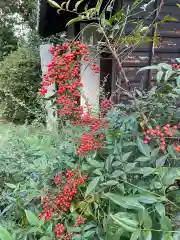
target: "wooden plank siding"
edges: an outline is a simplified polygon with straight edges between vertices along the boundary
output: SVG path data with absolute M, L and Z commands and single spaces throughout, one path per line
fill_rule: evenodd
M 173 63 L 176 58 L 180 57 L 180 10 L 177 6 L 177 4 L 180 4 L 180 0 L 164 0 L 164 4 L 158 17 L 156 21 L 163 20 L 164 16 L 168 15 L 177 19 L 177 22 L 166 22 L 158 27 L 159 41 L 159 45 L 155 47 L 153 43 L 146 43 L 142 44 L 135 49 L 123 62 L 123 66 L 127 76 L 132 86 L 138 88 L 149 89 L 154 79 L 154 77 L 151 71 L 147 71 L 141 72 L 137 74 L 138 69 L 145 66 L 162 62 L 169 63 Z M 112 84 L 108 84 L 107 90 L 111 91 L 111 94 L 116 93 L 112 98 L 114 102 L 118 103 L 122 102 L 127 98 L 117 86 L 117 69 L 116 65 L 115 60 L 107 60 L 109 64 L 107 64 L 103 58 L 102 72 L 105 74 L 107 71 L 107 65 L 111 65 L 113 66 L 108 68 L 113 70 L 108 79 Z M 158 7 L 160 0 L 155 0 L 148 9 L 148 11 L 152 11 Z M 143 12 L 135 18 L 146 19 L 147 15 L 147 12 Z M 118 83 L 121 87 L 126 88 L 123 78 L 121 78 Z M 132 32 L 134 26 L 130 24 L 128 27 L 128 32 Z M 155 12 L 148 21 L 151 22 L 156 17 Z M 132 0 L 124 0 L 124 4 L 129 4 Z M 154 33 L 154 29 L 150 34 L 151 38 Z M 148 0 L 144 2 L 150 2 Z

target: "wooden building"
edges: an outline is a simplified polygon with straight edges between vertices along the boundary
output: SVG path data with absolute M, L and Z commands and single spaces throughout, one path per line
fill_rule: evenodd
M 180 57 L 180 9 L 176 4 L 180 4 L 180 0 L 165 0 L 160 12 L 157 18 L 157 12 L 156 10 L 162 0 L 154 0 L 148 8 L 148 12 L 154 13 L 147 20 L 147 25 L 155 19 L 155 22 L 161 21 L 165 16 L 176 18 L 176 21 L 166 21 L 165 23 L 158 26 L 158 32 L 159 42 L 157 46 L 152 42 L 142 44 L 135 49 L 125 60 L 123 64 L 125 70 L 128 78 L 134 87 L 147 89 L 150 88 L 153 77 L 151 71 L 146 71 L 136 74 L 139 68 L 149 65 L 162 62 L 173 63 L 175 59 Z M 72 38 L 78 34 L 81 28 L 82 23 L 77 23 L 67 29 L 65 24 L 74 16 L 70 13 L 63 11 L 58 16 L 57 9 L 50 6 L 46 0 L 39 0 L 38 7 L 38 31 L 41 36 L 46 37 L 62 31 L 67 30 L 69 38 Z M 115 60 L 106 58 L 104 54 L 99 59 L 101 70 L 99 81 L 108 75 L 108 80 L 106 84 L 106 91 L 111 93 L 116 91 L 114 101 L 118 103 L 123 101 L 123 97 L 117 89 L 116 83 L 117 70 Z M 132 4 L 132 0 L 117 0 L 115 3 L 115 9 L 117 9 L 124 5 Z M 147 15 L 147 11 L 142 11 L 142 9 L 136 9 L 141 13 L 135 17 L 141 19 L 146 19 Z M 127 25 L 127 32 L 132 31 L 134 25 Z M 153 28 L 149 36 L 153 38 L 155 31 Z M 89 1 L 92 7 L 94 3 L 94 0 L 86 0 L 85 2 Z M 144 0 L 143 4 L 148 4 L 149 0 Z M 93 91 L 100 85 L 96 84 L 95 88 L 92 87 Z M 72 0 L 73 5 L 77 0 Z M 63 2 L 56 0 L 57 3 Z M 122 79 L 121 84 L 124 84 Z M 104 3 L 108 1 L 105 0 Z M 92 78 L 91 73 L 90 76 Z

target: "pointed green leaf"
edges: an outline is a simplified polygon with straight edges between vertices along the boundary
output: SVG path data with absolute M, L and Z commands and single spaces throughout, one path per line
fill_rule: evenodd
M 176 83 L 178 88 L 180 88 L 180 74 L 176 79 Z
M 145 177 L 149 176 L 150 175 L 154 172 L 155 172 L 156 168 L 146 167 L 142 168 L 140 171 L 143 175 Z
M 79 5 L 85 0 L 79 0 L 75 5 L 75 10 L 78 11 L 78 9 Z
M 37 216 L 32 212 L 28 210 L 25 210 L 25 212 L 27 219 L 30 224 L 30 225 L 34 226 L 38 226 L 39 224 L 39 220 Z
M 170 78 L 174 73 L 174 71 L 172 70 L 168 70 L 165 75 L 165 82 L 169 80 Z
M 16 189 L 17 187 L 17 185 L 9 183 L 5 183 L 5 185 L 9 187 L 9 188 Z
M 130 232 L 134 232 L 138 229 L 135 227 L 131 226 L 127 224 L 123 221 L 120 220 L 122 219 L 120 219 L 115 216 L 111 215 L 111 219 L 112 218 L 115 223 L 116 221 L 116 225 L 117 224 L 121 227 L 125 229 L 126 231 Z
M 116 185 L 120 182 L 114 180 L 110 180 L 106 182 L 101 185 L 112 186 Z
M 98 182 L 99 184 L 100 178 L 101 177 L 95 177 L 89 184 L 86 191 L 85 196 L 86 197 L 92 193 L 97 186 Z
M 146 162 L 150 161 L 150 158 L 148 157 L 140 157 L 135 160 L 137 162 Z
M 131 239 L 129 240 L 138 240 L 140 236 L 141 231 L 139 230 L 138 230 L 131 235 Z
M 132 152 L 128 152 L 128 153 L 123 154 L 122 159 L 123 162 L 126 162 L 129 158 L 131 156 Z
M 107 159 L 105 163 L 105 168 L 107 171 L 108 173 L 110 171 L 113 159 L 114 159 L 114 156 L 110 155 L 107 157 Z
M 80 22 L 78 21 L 82 20 L 82 16 L 79 16 L 79 17 L 72 19 L 69 21 L 68 22 L 66 25 L 66 26 L 70 26 L 72 24 L 76 22 Z
M 144 235 L 144 240 L 152 240 L 152 235 L 151 231 L 146 231 L 142 234 Z
M 143 225 L 145 229 L 151 229 L 152 227 L 152 222 L 151 217 L 147 210 L 144 210 L 142 214 Z
M 165 216 L 162 216 L 160 220 L 160 222 L 162 230 L 167 231 L 172 231 L 172 223 L 169 217 Z
M 159 202 L 159 204 L 158 202 L 155 206 L 155 208 L 157 212 L 161 217 L 165 216 L 165 208 L 163 204 Z
M 167 186 L 169 186 L 174 183 L 177 178 L 180 178 L 180 169 L 178 168 L 170 168 L 168 172 L 164 175 L 163 180 L 162 180 L 164 185 Z
M 138 137 L 137 139 L 137 143 L 139 151 L 144 155 L 148 157 L 150 157 L 150 147 L 146 144 L 144 144 L 143 140 Z
M 156 160 L 156 167 L 160 167 L 164 166 L 165 163 L 169 155 L 170 154 L 167 154 L 163 156 Z
M 160 66 L 160 67 L 165 69 L 168 70 L 172 70 L 172 69 L 171 65 L 170 65 L 166 63 L 161 63 L 157 65 Z
M 163 71 L 158 71 L 156 75 L 156 79 L 159 84 L 161 80 L 164 73 Z
M 156 65 L 152 65 L 154 66 L 147 66 L 140 69 L 139 69 L 137 73 L 138 73 L 145 70 L 160 70 L 160 67 Z
M 122 196 L 118 194 L 108 193 L 107 193 L 104 195 L 113 201 L 113 202 L 122 207 L 126 209 L 144 209 L 144 208 L 139 202 L 136 197 L 132 196 L 131 198 L 131 196 L 125 197 L 127 196 Z
M 48 3 L 53 7 L 57 8 L 61 8 L 61 6 L 56 2 L 52 0 L 48 0 Z
M 0 226 L 0 240 L 12 240 L 12 238 L 9 232 L 4 228 Z
M 104 166 L 105 165 L 101 162 L 99 162 L 95 160 L 91 159 L 87 159 L 88 163 L 92 166 L 96 168 L 103 168 Z

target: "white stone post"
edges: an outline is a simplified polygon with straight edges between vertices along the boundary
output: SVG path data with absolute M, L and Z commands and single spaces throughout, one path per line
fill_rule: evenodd
M 57 110 L 55 105 L 53 105 L 53 101 L 51 100 L 45 100 L 45 104 L 47 113 L 46 121 L 47 125 L 47 129 L 51 131 L 57 131 Z M 40 46 L 40 53 L 41 63 L 42 75 L 44 76 L 48 71 L 48 64 L 51 63 L 52 57 L 52 56 L 49 50 L 52 45 L 50 44 L 44 44 Z M 48 98 L 49 98 L 54 95 L 55 91 L 55 84 L 52 84 L 48 89 L 48 91 L 46 95 L 45 94 L 45 99 Z
M 88 62 L 83 61 L 81 65 L 81 81 L 83 84 L 82 92 L 81 97 L 81 106 L 85 106 L 86 102 L 88 102 L 92 108 L 92 112 L 95 116 L 99 111 L 99 107 L 100 87 L 100 73 L 94 73 L 91 66 Z M 94 27 L 89 27 L 83 31 L 82 39 L 83 43 L 87 44 L 96 45 L 98 40 L 98 33 Z M 100 65 L 100 56 L 95 57 L 98 51 L 94 51 L 93 48 L 89 47 L 89 62 L 96 63 L 99 67 Z M 85 24 L 81 24 L 81 29 L 82 29 L 86 26 Z

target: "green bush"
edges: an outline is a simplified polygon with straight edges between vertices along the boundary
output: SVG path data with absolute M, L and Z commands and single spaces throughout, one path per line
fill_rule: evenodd
M 5 58 L 5 60 L 0 63 L 0 95 L 1 113 L 1 117 L 5 118 L 11 121 L 18 123 L 23 123 L 27 120 L 30 121 L 42 115 L 42 106 L 41 101 L 39 97 L 38 92 L 40 85 L 41 80 L 40 73 L 40 61 L 38 52 L 30 48 L 24 47 L 20 47 L 18 50 L 13 52 Z

